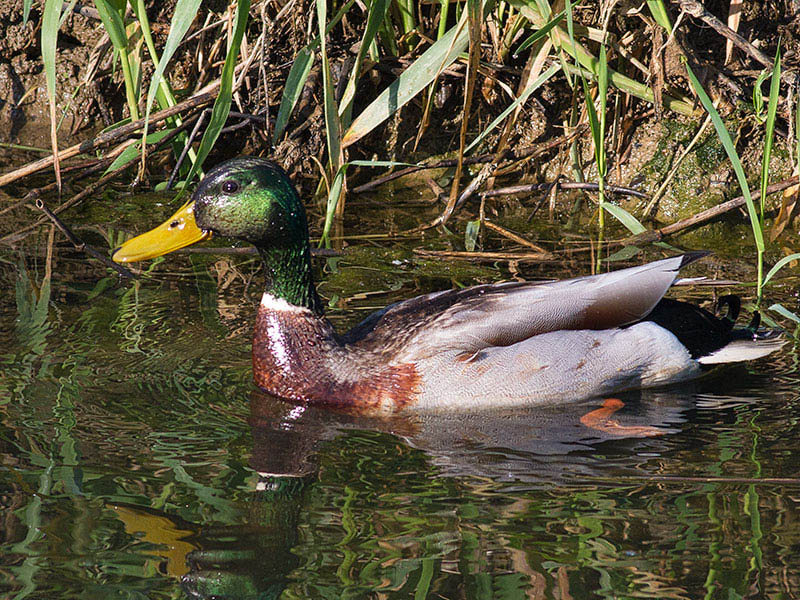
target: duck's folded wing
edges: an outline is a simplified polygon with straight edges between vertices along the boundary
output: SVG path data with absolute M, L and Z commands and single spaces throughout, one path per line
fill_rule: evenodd
M 393 305 L 369 318 L 345 336 L 352 342 L 361 341 L 370 344 L 384 344 L 399 350 L 408 359 L 418 359 L 444 350 L 459 349 L 468 352 L 492 346 L 506 346 L 539 334 L 559 330 L 606 329 L 636 322 L 648 314 L 672 285 L 681 267 L 699 256 L 693 254 L 675 257 L 609 273 L 549 283 L 516 283 L 487 285 L 423 296 Z

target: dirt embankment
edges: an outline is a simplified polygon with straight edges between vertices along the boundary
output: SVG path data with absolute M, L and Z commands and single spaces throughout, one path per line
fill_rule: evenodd
M 0 137 L 1 141 L 49 149 L 49 112 L 44 70 L 41 58 L 39 3 L 35 4 L 26 24 L 23 20 L 22 3 L 14 0 L 0 0 L 0 22 L 4 31 L 0 39 Z M 58 134 L 65 142 L 96 127 L 111 124 L 112 112 L 108 105 L 119 101 L 114 98 L 120 91 L 108 79 L 86 78 L 86 69 L 104 33 L 98 21 L 74 11 L 67 16 L 59 37 L 56 77 L 57 83 L 56 100 L 59 118 L 63 118 Z
M 760 156 L 763 125 L 754 118 L 751 104 L 753 85 L 763 66 L 745 51 L 737 49 L 726 59 L 726 39 L 703 19 L 681 11 L 681 2 L 669 2 L 672 21 L 681 24 L 675 37 L 666 40 L 641 6 L 616 5 L 607 27 L 612 36 L 609 54 L 615 68 L 636 63 L 641 67 L 628 73 L 634 79 L 647 81 L 656 92 L 692 98 L 683 61 L 688 60 L 717 101 L 738 142 L 738 148 L 750 169 L 755 170 Z M 267 126 L 240 129 L 224 138 L 219 154 L 247 151 L 270 154 L 295 173 L 316 180 L 318 171 L 313 159 L 326 163 L 319 68 L 315 65 L 282 143 L 271 149 L 268 134 L 276 116 L 291 61 L 306 41 L 306 20 L 314 7 L 305 0 L 296 2 L 293 15 L 275 19 L 278 5 L 253 6 L 247 38 L 252 40 L 266 30 L 268 42 L 235 100 L 235 110 L 268 116 Z M 77 142 L 127 116 L 119 68 L 114 68 L 108 40 L 93 9 L 78 5 L 61 26 L 58 45 L 57 94 L 60 145 Z M 39 37 L 40 7 L 37 3 L 25 25 L 20 1 L 0 0 L 0 19 L 6 34 L 0 38 L 0 141 L 49 149 L 49 116 Z M 696 117 L 683 117 L 620 93 L 614 93 L 608 144 L 611 183 L 636 187 L 651 194 L 675 165 L 674 159 L 696 136 L 701 110 Z M 428 127 L 417 149 L 414 142 L 425 106 L 423 99 L 409 103 L 398 116 L 349 149 L 350 158 L 374 157 L 413 161 L 457 149 L 465 70 L 457 64 L 441 76 Z M 733 180 L 727 160 L 711 127 L 700 137 L 665 195 L 676 200 L 661 205 L 660 217 L 668 221 L 719 201 Z M 745 2 L 737 34 L 771 57 L 780 39 L 785 71 L 796 69 L 800 60 L 800 1 L 778 0 L 770 2 Z M 563 77 L 544 86 L 528 104 L 512 136 L 512 146 L 536 145 L 562 134 L 576 101 Z M 470 136 L 475 135 L 508 104 L 497 83 L 516 89 L 527 57 L 509 54 L 503 66 L 488 51 L 473 101 Z M 207 75 L 199 58 L 219 66 L 225 53 L 214 47 L 221 37 L 219 28 L 210 37 L 197 36 L 177 54 L 169 72 L 174 89 L 190 89 Z M 383 56 L 362 79 L 356 98 L 356 113 L 415 58 Z M 569 145 L 565 144 L 534 161 L 521 162 L 513 177 L 547 181 L 570 172 Z M 357 48 L 363 25 L 357 17 L 332 30 L 329 47 L 334 74 L 347 69 Z M 149 11 L 157 46 L 165 42 L 172 3 L 151 7 Z M 0 170 L 40 156 L 0 147 Z M 204 2 L 194 28 L 198 29 L 208 15 L 223 15 L 227 9 L 223 2 Z M 790 155 L 780 143 L 773 171 L 780 176 L 790 173 Z M 590 136 L 585 135 L 580 146 L 588 179 L 594 179 Z M 703 7 L 724 22 L 731 2 L 708 0 Z M 576 19 L 596 28 L 598 14 L 590 6 L 577 8 Z M 778 130 L 784 139 L 793 134 L 787 105 L 783 105 Z M 498 136 L 487 138 L 490 151 Z

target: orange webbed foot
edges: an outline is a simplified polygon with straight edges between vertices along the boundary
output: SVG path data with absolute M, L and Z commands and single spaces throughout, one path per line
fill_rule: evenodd
M 609 398 L 604 400 L 601 408 L 589 412 L 581 417 L 580 422 L 587 427 L 610 435 L 625 437 L 653 437 L 665 434 L 663 430 L 653 427 L 644 425 L 638 426 L 629 426 L 620 424 L 616 419 L 610 417 L 626 405 L 618 398 Z

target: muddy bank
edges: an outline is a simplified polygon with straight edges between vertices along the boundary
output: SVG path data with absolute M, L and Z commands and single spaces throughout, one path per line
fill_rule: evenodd
M 290 6 L 271 3 L 253 5 L 240 65 L 254 52 L 260 53 L 239 80 L 233 109 L 254 119 L 233 118 L 208 160 L 210 164 L 239 153 L 268 155 L 286 166 L 308 194 L 319 188 L 320 164 L 327 164 L 320 64 L 316 59 L 284 134 L 273 147 L 270 139 L 291 63 L 308 40 L 308 15 L 314 13 L 313 3 L 298 2 Z M 751 53 L 735 48 L 729 57 L 725 38 L 703 19 L 681 11 L 678 1 L 668 4 L 672 21 L 680 26 L 667 40 L 648 14 L 633 6 L 617 7 L 607 20 L 609 64 L 623 74 L 649 84 L 657 99 L 666 95 L 694 102 L 683 63 L 689 61 L 720 108 L 749 172 L 759 171 L 764 128 L 752 108 L 752 89 L 763 67 Z M 697 135 L 704 115 L 698 105 L 692 116 L 681 115 L 612 89 L 608 122 L 609 183 L 633 188 L 650 196 L 664 184 L 661 200 L 648 213 L 668 223 L 719 203 L 736 191 L 730 165 L 712 126 Z M 129 116 L 120 70 L 113 62 L 111 46 L 94 9 L 79 5 L 66 17 L 59 36 L 57 106 L 60 117 L 59 142 L 62 148 L 86 139 Z M 0 143 L 0 171 L 6 171 L 45 154 L 49 144 L 49 120 L 39 37 L 41 14 L 36 6 L 25 25 L 19 3 L 2 1 L 0 15 L 6 34 L 0 41 Z M 417 141 L 427 102 L 423 94 L 346 151 L 348 160 L 371 158 L 413 162 L 454 155 L 458 148 L 464 101 L 465 64 L 458 62 L 441 74 L 431 103 L 428 125 Z M 205 2 L 167 72 L 172 86 L 184 99 L 218 76 L 224 53 L 222 22 L 232 14 L 233 6 Z M 509 148 L 545 144 L 587 118 L 564 76 L 550 79 L 527 103 L 506 141 Z M 518 32 L 508 47 L 486 44 L 473 98 L 467 138 L 474 138 L 509 103 L 507 91 L 518 89 L 530 57 L 512 52 L 524 36 Z M 786 74 L 797 67 L 799 24 L 796 1 L 745 4 L 736 32 L 767 56 L 773 56 L 780 38 Z M 522 181 L 552 181 L 558 178 L 596 180 L 590 133 L 583 133 L 574 147 L 571 140 L 508 167 L 493 184 Z M 330 32 L 328 49 L 334 86 L 340 99 L 365 25 L 363 13 L 357 11 Z M 383 53 L 365 69 L 356 91 L 354 113 L 362 109 L 428 47 L 423 44 L 394 56 Z M 789 104 L 783 104 L 779 112 L 777 147 L 771 167 L 773 181 L 790 176 L 793 168 L 789 139 L 794 137 Z M 161 49 L 168 35 L 172 4 L 148 7 L 154 41 Z M 163 181 L 175 162 L 167 150 L 152 156 L 147 168 L 153 181 Z M 576 24 L 594 29 L 603 24 L 602 15 L 589 6 L 576 8 Z M 449 186 L 446 172 L 441 178 L 422 178 L 424 194 L 431 195 Z M 646 202 L 622 195 L 616 200 L 637 215 L 644 215 Z M 726 22 L 729 2 L 706 2 L 706 10 Z M 33 181 L 23 179 L 2 190 L 20 199 Z M 481 150 L 487 153 L 498 147 L 502 126 L 486 137 Z M 555 207 L 566 217 L 574 199 L 561 195 Z M 373 171 L 352 172 L 352 183 L 376 176 Z M 153 67 L 141 52 L 144 82 Z M 40 147 L 46 151 L 34 154 L 8 144 Z M 420 26 L 433 28 L 436 22 L 420 14 Z M 487 41 L 495 38 L 489 22 L 483 26 Z M 204 108 L 207 104 L 189 110 L 189 116 Z M 466 170 L 464 184 L 476 171 Z M 266 44 L 254 46 L 263 33 Z M 92 151 L 108 153 L 112 146 Z M 72 163 L 87 159 L 78 155 Z

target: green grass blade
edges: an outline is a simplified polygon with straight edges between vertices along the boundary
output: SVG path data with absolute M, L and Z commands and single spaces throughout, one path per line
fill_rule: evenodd
M 618 72 L 610 68 L 608 70 L 608 79 L 611 86 L 623 92 L 652 104 L 655 102 L 652 90 L 646 85 Z M 663 94 L 663 105 L 669 110 L 679 114 L 693 117 L 698 115 L 692 104 L 684 100 Z M 589 71 L 584 64 L 584 75 L 589 81 L 597 81 L 597 74 L 593 71 Z M 580 70 L 578 67 L 570 64 L 564 64 L 565 72 L 572 74 L 579 74 Z M 581 53 L 580 46 L 577 52 Z
M 234 28 L 228 52 L 220 77 L 220 89 L 214 104 L 208 126 L 198 148 L 196 161 L 191 168 L 185 182 L 189 183 L 193 177 L 197 173 L 217 139 L 227 119 L 231 104 L 236 63 L 242 39 L 246 28 L 250 6 L 250 0 L 238 0 L 237 6 L 234 18 Z
M 566 11 L 562 11 L 551 20 L 532 34 L 522 42 L 514 54 L 516 58 L 520 53 L 544 37 L 566 17 Z
M 297 56 L 288 76 L 284 89 L 272 139 L 273 143 L 277 143 L 284 131 L 293 110 L 301 94 L 314 60 L 314 51 L 320 44 L 320 38 L 317 37 L 299 51 Z M 348 0 L 326 26 L 325 31 L 327 35 L 340 21 L 356 0 Z
M 600 107 L 598 130 L 596 137 L 595 153 L 598 173 L 598 199 L 600 209 L 598 215 L 599 232 L 598 237 L 598 253 L 597 268 L 599 272 L 601 264 L 601 246 L 604 234 L 605 221 L 604 217 L 605 211 L 614 212 L 608 209 L 605 197 L 605 181 L 607 173 L 607 166 L 605 143 L 607 112 L 608 73 L 606 47 L 603 43 L 600 48 L 600 54 L 598 68 L 598 92 Z
M 326 211 L 326 217 L 320 242 L 321 246 L 330 247 L 329 235 L 343 187 L 344 180 L 348 164 L 343 164 L 336 172 L 328 196 Z
M 570 0 L 565 0 L 565 9 L 564 9 L 567 25 L 567 36 L 572 48 L 572 55 L 577 55 L 577 46 L 574 35 L 574 28 L 573 15 Z M 567 66 L 563 52 L 558 52 L 559 56 L 570 87 L 573 87 L 573 83 L 570 77 L 570 71 L 565 67 Z M 578 61 L 578 71 L 581 78 L 584 79 L 583 71 L 580 67 L 580 63 Z M 559 46 L 554 40 L 554 46 L 559 48 Z M 540 13 L 543 16 L 550 13 Z M 532 18 L 529 14 L 528 19 Z M 552 37 L 555 37 L 555 31 Z M 522 11 L 524 15 L 526 13 Z
M 639 222 L 633 215 L 623 208 L 611 202 L 603 202 L 603 209 L 613 216 L 634 235 L 647 231 L 646 227 Z
M 28 24 L 27 23 L 29 19 L 30 11 L 32 6 L 33 0 L 24 0 L 23 5 L 23 26 Z
M 141 143 L 137 142 L 126 147 L 115 159 L 103 174 L 103 176 L 116 170 L 127 163 L 136 158 L 140 150 Z M 149 134 L 146 139 L 147 144 L 157 143 L 172 132 L 168 129 L 165 130 L 157 131 Z
M 584 94 L 585 103 L 593 141 L 593 147 L 598 176 L 598 201 L 600 209 L 598 213 L 598 237 L 597 268 L 599 272 L 601 265 L 601 248 L 604 236 L 605 220 L 604 216 L 606 209 L 624 223 L 631 223 L 631 219 L 636 221 L 631 215 L 619 207 L 606 207 L 605 196 L 605 185 L 606 167 L 605 138 L 608 80 L 608 71 L 605 44 L 601 44 L 599 59 L 592 66 L 592 72 L 596 75 L 600 110 L 599 116 L 580 61 L 578 59 L 578 68 Z M 575 57 L 580 56 L 574 34 L 574 27 L 571 2 L 566 0 L 565 5 L 569 40 Z
M 396 0 L 395 5 L 400 16 L 403 34 L 407 34 L 414 30 L 416 27 L 414 12 L 415 2 L 412 0 Z M 406 49 L 410 50 L 414 44 L 416 36 L 407 36 L 404 42 Z
M 465 230 L 465 250 L 469 252 L 474 251 L 477 245 L 478 237 L 480 230 L 481 220 L 472 220 L 467 222 Z
M 157 66 L 150 83 L 145 108 L 145 133 L 147 130 L 147 123 L 156 94 L 156 90 L 167 82 L 163 76 L 167 66 L 197 15 L 202 0 L 177 0 L 170 26 L 169 33 L 160 58 L 154 55 L 150 57 Z M 133 4 L 140 10 L 135 10 L 137 17 L 144 25 L 146 21 L 146 13 L 142 10 L 143 6 L 138 1 Z M 150 36 L 144 26 L 145 37 Z M 169 92 L 167 97 L 172 96 Z
M 598 69 L 598 91 L 600 107 L 599 122 L 599 143 L 597 148 L 598 158 L 598 171 L 603 179 L 607 173 L 606 164 L 606 156 L 604 144 L 606 130 L 607 114 L 608 76 L 607 58 L 605 45 L 601 45 Z
M 273 144 L 277 143 L 282 135 L 288 122 L 290 115 L 301 95 L 306 81 L 314 60 L 314 54 L 308 47 L 304 47 L 298 53 L 288 75 L 285 85 L 273 133 L 272 140 Z
M 394 31 L 390 15 L 387 15 L 380 27 L 379 30 L 378 36 L 382 44 L 382 48 L 389 56 L 396 57 L 400 54 L 398 49 L 396 35 Z M 442 38 L 440 33 L 437 38 L 438 39 Z M 442 0 L 448 2 L 450 0 Z
M 629 260 L 638 254 L 643 250 L 637 246 L 623 246 L 622 248 L 604 259 L 604 262 L 610 263 L 625 260 Z
M 691 68 L 687 63 L 686 65 L 687 73 L 697 96 L 710 116 L 724 149 L 730 160 L 735 173 L 747 208 L 757 252 L 757 277 L 756 281 L 757 295 L 757 302 L 761 301 L 763 284 L 763 261 L 765 245 L 760 217 L 754 204 L 744 170 L 733 141 L 719 114 Z
M 758 76 L 753 88 L 753 105 L 756 119 L 761 123 L 763 123 L 765 119 L 763 115 L 763 105 L 762 84 L 770 75 L 770 71 L 764 70 Z
M 529 96 L 545 82 L 561 69 L 560 65 L 552 65 L 527 87 L 519 97 L 515 100 L 496 118 L 491 122 L 483 132 L 464 149 L 466 153 L 476 146 L 496 127 L 512 112 L 520 105 L 525 103 Z
M 600 171 L 600 162 L 598 158 L 598 153 L 603 144 L 601 125 L 593 100 L 581 63 L 579 61 L 578 69 L 584 92 L 584 99 L 593 140 L 595 157 L 598 165 L 598 171 Z M 574 27 L 571 3 L 570 0 L 566 0 L 565 4 L 565 8 L 567 24 L 567 31 L 574 55 L 578 55 L 578 46 L 574 34 Z M 599 66 L 591 71 L 597 76 L 599 86 L 600 75 L 599 74 L 600 69 Z M 605 76 L 607 79 L 607 72 Z
M 123 18 L 125 7 L 125 1 L 120 7 L 118 2 L 113 2 L 110 0 L 95 0 L 95 4 L 104 27 L 114 47 L 117 51 L 124 51 L 127 47 L 127 37 Z
M 449 0 L 440 0 L 439 21 L 437 31 L 437 40 L 441 38 L 446 32 L 447 18 L 449 10 Z
M 719 114 L 715 108 L 712 102 L 689 65 L 686 65 L 688 75 L 694 89 L 701 103 L 710 115 L 718 136 L 731 162 L 743 195 L 751 224 L 756 245 L 759 251 L 763 253 L 764 247 L 763 233 L 759 225 L 758 214 L 751 195 L 750 190 L 741 161 L 738 155 L 733 141 Z
M 331 172 L 339 175 L 339 167 L 342 163 L 341 132 L 341 125 L 335 101 L 332 79 L 327 49 L 325 24 L 327 11 L 327 0 L 316 0 L 317 14 L 320 33 L 320 48 L 322 64 L 323 92 L 324 111 L 326 128 L 326 137 L 329 161 L 331 166 Z M 341 176 L 344 177 L 344 171 Z
M 379 28 L 385 17 L 389 4 L 389 0 L 373 0 L 369 8 L 367 25 L 364 32 L 355 63 L 340 103 L 339 113 L 344 127 L 348 126 L 351 120 L 352 106 L 363 61 L 366 56 L 370 46 L 375 39 Z
M 465 26 L 467 21 L 465 13 L 462 19 L 441 38 L 432 45 L 393 82 L 360 114 L 356 117 L 345 134 L 342 143 L 346 147 L 363 137 L 382 123 L 435 80 L 439 72 L 454 62 L 467 47 L 469 40 L 469 33 Z
M 72 12 L 78 0 L 71 0 L 66 4 L 62 5 L 61 16 L 59 22 L 59 29 L 64 22 L 67 18 Z
M 781 69 L 780 47 L 778 47 L 774 61 L 767 114 L 764 147 L 762 159 L 762 163 L 760 195 L 760 224 L 763 229 L 763 222 L 769 175 L 769 166 L 774 138 L 775 123 L 778 104 L 780 99 L 779 96 Z
M 658 25 L 664 28 L 670 34 L 672 30 L 672 26 L 665 6 L 662 0 L 647 0 L 648 9 Z
M 800 260 L 800 253 L 794 253 L 780 259 L 769 271 L 765 276 L 763 280 L 763 285 L 766 285 L 778 272 L 782 268 L 787 264 L 794 261 Z
M 600 123 L 596 109 L 586 79 L 582 77 L 581 79 L 584 91 L 584 98 L 595 151 L 595 155 L 597 154 L 597 150 L 601 143 L 600 130 Z
M 151 84 L 146 102 L 145 125 L 142 135 L 142 140 L 146 139 L 149 126 L 149 118 L 154 98 L 162 109 L 174 106 L 177 102 L 167 79 L 163 75 L 166 66 L 183 38 L 196 15 L 197 6 L 187 6 L 187 0 L 179 0 L 175 7 L 167 41 L 160 61 L 159 55 L 152 38 L 150 25 L 145 6 L 145 0 L 136 0 L 131 3 L 134 13 L 139 21 L 139 25 L 150 55 L 156 68 L 156 72 L 151 79 Z M 184 132 L 180 132 L 172 142 L 173 151 L 177 159 L 183 153 L 188 142 L 188 135 Z M 189 146 L 187 154 L 189 161 L 189 166 L 181 165 L 181 174 L 185 175 L 196 160 L 196 152 Z M 178 114 L 166 120 L 167 128 L 179 127 L 183 121 Z M 146 147 L 142 146 L 142 161 L 144 161 Z
M 556 49 L 571 55 L 581 67 L 589 72 L 587 78 L 596 80 L 597 74 L 598 59 L 577 43 L 573 46 L 567 33 L 561 27 L 555 27 L 551 32 L 551 39 Z M 612 69 L 608 69 L 608 78 L 610 85 L 626 93 L 654 104 L 654 95 L 649 86 Z M 520 12 L 525 18 L 536 26 L 543 26 L 549 19 L 549 9 L 545 10 L 528 0 L 510 0 L 510 4 Z M 694 104 L 685 100 L 674 98 L 665 94 L 662 99 L 664 104 L 669 110 L 688 116 L 695 116 Z M 579 72 L 578 67 L 563 64 L 565 74 L 568 78 L 571 74 Z
M 138 108 L 138 99 L 136 93 L 136 87 L 128 55 L 128 42 L 124 16 L 128 0 L 95 0 L 95 5 L 114 48 L 119 56 L 125 82 L 126 98 L 131 118 L 136 121 L 139 117 Z
M 787 309 L 782 305 L 777 303 L 768 307 L 768 310 L 775 312 L 784 317 L 789 319 L 794 322 L 800 324 L 800 316 L 791 311 Z
M 56 91 L 56 78 L 55 74 L 56 64 L 56 49 L 62 2 L 58 0 L 46 0 L 42 20 L 41 36 L 42 58 L 44 65 L 48 100 L 50 112 L 51 146 L 55 157 L 54 166 L 59 189 L 61 185 L 60 171 L 58 159 L 57 126 L 55 97 Z

